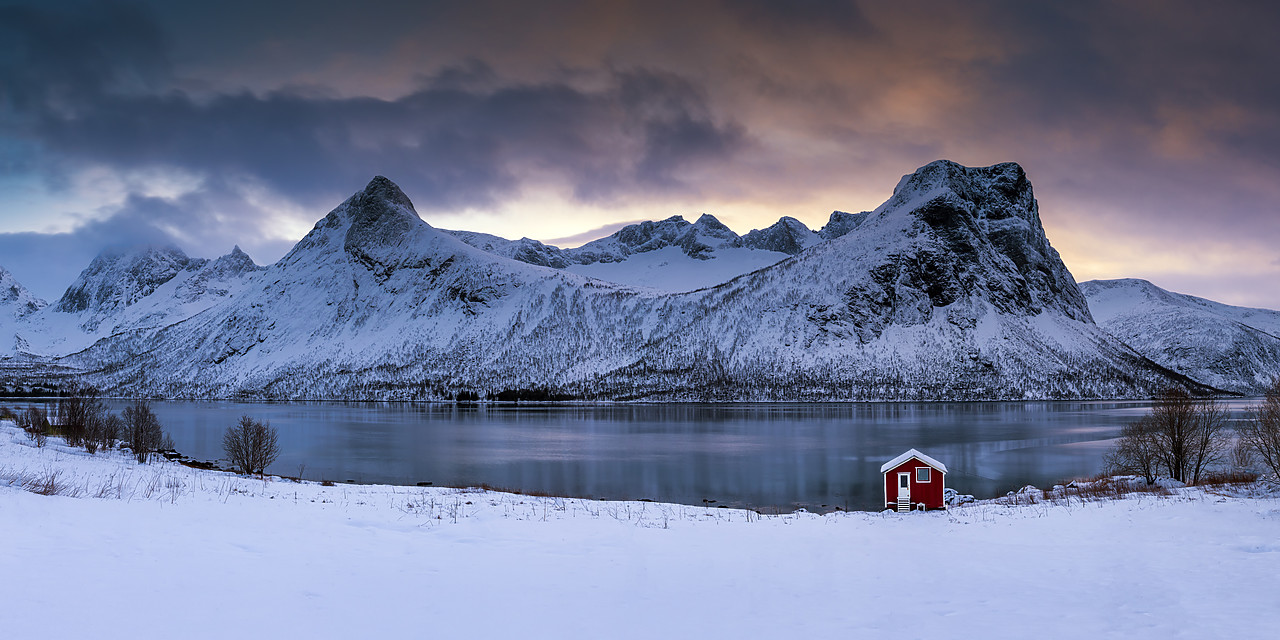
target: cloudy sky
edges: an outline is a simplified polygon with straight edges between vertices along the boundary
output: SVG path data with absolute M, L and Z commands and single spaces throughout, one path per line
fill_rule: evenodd
M 589 2 L 246 0 L 128 3 L 0 0 L 0 263 L 40 295 L 54 299 L 103 246 L 171 241 L 193 255 L 214 257 L 238 244 L 261 264 L 276 260 L 331 208 L 379 173 L 401 184 L 429 224 L 574 245 L 638 220 L 710 212 L 741 233 L 791 215 L 817 228 L 832 210 L 861 211 L 883 203 L 901 175 L 939 157 L 974 166 L 1019 161 L 1034 182 L 1046 231 L 1077 279 L 1141 276 L 1167 288 L 1236 304 L 1280 308 L 1280 4 L 1253 2 L 772 2 L 764 0 Z

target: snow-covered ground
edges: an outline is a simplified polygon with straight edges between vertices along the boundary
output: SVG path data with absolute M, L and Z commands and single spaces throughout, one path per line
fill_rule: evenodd
M 295 637 L 641 638 L 830 637 L 1036 638 L 1272 638 L 1280 624 L 1280 502 L 1275 491 L 1185 489 L 1168 496 L 1140 495 L 1123 500 L 1010 506 L 990 501 L 930 514 L 853 513 L 760 515 L 753 512 L 666 504 L 533 497 L 475 490 L 301 483 L 275 478 L 261 480 L 190 469 L 167 461 L 138 466 L 118 452 L 89 456 L 54 439 L 38 450 L 10 423 L 0 423 L 0 575 L 7 595 L 0 611 L 0 635 L 6 638 Z M 34 494 L 52 478 L 56 495 Z

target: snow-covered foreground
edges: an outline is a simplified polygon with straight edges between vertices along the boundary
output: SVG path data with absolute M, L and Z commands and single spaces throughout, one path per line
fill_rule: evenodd
M 1280 502 L 1275 493 L 1184 490 L 1166 498 L 1149 495 L 1116 501 L 1011 507 L 985 501 L 941 513 L 903 515 L 868 513 L 758 515 L 752 512 L 676 505 L 542 498 L 474 490 L 313 484 L 194 470 L 167 462 L 136 466 L 119 452 L 89 456 L 51 440 L 38 450 L 9 422 L 0 424 L 0 574 L 7 596 L 0 610 L 0 634 L 7 638 L 291 637 L 704 638 L 749 637 L 978 637 L 1271 638 L 1280 624 Z M 62 495 L 33 494 L 42 486 Z

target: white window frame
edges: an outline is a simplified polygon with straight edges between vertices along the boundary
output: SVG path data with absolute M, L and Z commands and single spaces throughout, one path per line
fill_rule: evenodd
M 916 467 L 915 480 L 916 484 L 925 483 L 931 483 L 932 467 L 924 466 L 922 467 Z M 926 472 L 926 479 L 921 481 L 920 477 L 920 473 L 922 470 Z

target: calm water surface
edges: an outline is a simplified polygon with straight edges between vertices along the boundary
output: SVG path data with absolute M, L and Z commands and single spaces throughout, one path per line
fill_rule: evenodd
M 282 453 L 269 472 L 342 482 L 467 486 L 482 484 L 525 491 L 611 499 L 637 499 L 778 509 L 877 509 L 882 498 L 880 464 L 911 447 L 917 448 L 949 465 L 948 486 L 986 498 L 1030 483 L 1040 486 L 1100 472 L 1102 457 L 1123 425 L 1147 412 L 1148 402 L 1085 402 L 961 403 L 530 406 L 456 406 L 403 404 L 180 402 L 155 403 L 154 409 L 181 452 L 204 461 L 222 458 L 221 432 L 244 414 L 268 421 L 279 430 Z M 1227 401 L 1236 418 L 1251 400 Z

